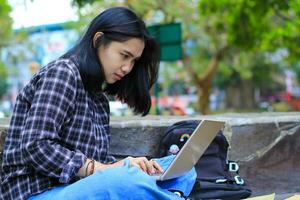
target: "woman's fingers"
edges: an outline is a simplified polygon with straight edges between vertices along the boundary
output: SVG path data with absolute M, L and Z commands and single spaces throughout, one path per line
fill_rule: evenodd
M 155 173 L 155 169 L 153 165 L 153 162 L 146 159 L 144 162 L 146 163 L 147 167 L 147 173 L 150 175 Z
M 154 167 L 156 172 L 154 173 L 163 173 L 163 171 L 164 171 L 161 167 L 156 161 L 152 161 L 153 163 L 153 167 Z
M 147 166 L 145 162 L 141 159 L 139 159 L 138 162 L 138 164 L 143 171 L 147 173 Z
M 146 157 L 139 157 L 137 158 L 129 157 L 131 166 L 135 166 L 139 168 L 146 173 L 150 175 L 157 173 L 162 173 L 163 171 L 163 170 L 160 166 L 156 161 L 152 160 L 149 161 Z
M 138 159 L 140 159 L 140 162 L 143 167 L 143 171 L 149 174 L 150 175 L 155 173 L 155 171 L 152 161 L 149 161 L 146 157 L 142 157 Z

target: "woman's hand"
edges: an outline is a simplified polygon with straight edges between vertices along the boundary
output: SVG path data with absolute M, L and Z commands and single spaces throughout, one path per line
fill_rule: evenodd
M 163 173 L 163 170 L 157 162 L 153 160 L 149 160 L 145 157 L 132 157 L 130 156 L 113 164 L 111 165 L 118 166 L 123 166 L 126 159 L 129 160 L 130 164 L 130 168 L 131 167 L 135 166 L 139 168 L 146 173 L 150 175 L 156 174 Z
M 125 159 L 128 159 L 130 162 L 130 166 L 135 166 L 139 168 L 146 173 L 150 175 L 161 173 L 163 172 L 163 170 L 157 162 L 153 160 L 149 160 L 145 157 L 137 157 L 135 158 L 130 156 Z
M 130 156 L 126 158 L 112 164 L 104 164 L 95 161 L 94 172 L 100 170 L 98 171 L 102 171 L 109 168 L 123 166 L 126 159 L 129 160 L 130 164 L 130 167 L 136 166 L 137 167 L 146 173 L 150 175 L 163 173 L 163 170 L 157 162 L 153 160 L 149 160 L 145 157 L 132 157 Z M 90 160 L 89 158 L 81 169 L 80 167 L 80 169 L 77 175 L 82 177 L 83 176 L 91 175 L 86 173 L 87 170 L 89 171 L 91 169 L 86 169 L 88 167 L 87 164 Z

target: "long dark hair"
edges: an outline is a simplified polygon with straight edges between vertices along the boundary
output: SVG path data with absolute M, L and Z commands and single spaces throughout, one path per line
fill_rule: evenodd
M 102 92 L 102 85 L 105 80 L 103 69 L 97 55 L 97 49 L 102 45 L 108 45 L 111 41 L 123 42 L 133 38 L 139 38 L 143 40 L 145 44 L 144 49 L 140 58 L 135 64 L 131 72 L 125 76 L 122 80 L 118 81 L 113 84 L 109 84 L 105 87 L 104 91 L 110 95 L 113 95 L 123 102 L 127 103 L 132 109 L 133 107 L 135 113 L 140 113 L 144 116 L 149 112 L 151 105 L 150 89 L 156 80 L 157 78 L 159 58 L 159 48 L 157 43 L 149 34 L 143 21 L 137 17 L 135 13 L 129 9 L 124 7 L 115 7 L 106 10 L 93 19 L 86 32 L 81 39 L 78 44 L 61 57 L 67 58 L 75 55 L 78 62 L 80 73 L 85 89 L 90 92 Z M 103 32 L 104 34 L 96 40 L 94 47 L 93 38 L 96 32 Z

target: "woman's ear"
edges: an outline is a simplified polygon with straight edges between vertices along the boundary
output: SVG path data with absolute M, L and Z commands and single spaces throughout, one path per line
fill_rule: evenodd
M 96 47 L 96 43 L 99 38 L 105 33 L 102 32 L 96 32 L 93 38 L 93 45 L 95 49 Z

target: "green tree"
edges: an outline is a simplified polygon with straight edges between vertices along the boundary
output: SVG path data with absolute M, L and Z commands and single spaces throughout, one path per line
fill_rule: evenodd
M 267 55 L 274 53 L 280 49 L 285 49 L 289 52 L 283 59 L 292 66 L 298 61 L 299 55 L 299 51 L 297 47 L 299 46 L 299 8 L 297 0 L 292 0 L 288 1 L 282 0 L 261 1 L 257 0 L 213 0 L 183 1 L 175 0 L 171 3 L 167 0 L 159 0 L 155 1 L 143 0 L 127 0 L 120 3 L 136 11 L 146 22 L 167 23 L 178 21 L 182 22 L 183 28 L 183 42 L 190 40 L 197 44 L 191 49 L 185 48 L 184 65 L 191 75 L 198 90 L 199 109 L 204 114 L 209 113 L 209 98 L 213 84 L 213 81 L 218 73 L 218 79 L 223 79 L 224 81 L 215 81 L 234 88 L 243 85 L 247 88 L 252 88 L 248 95 L 253 95 L 254 88 L 265 84 L 264 79 L 270 82 L 272 76 L 272 72 L 277 70 L 274 63 L 269 60 Z M 89 8 L 99 5 L 97 9 L 118 4 L 120 5 L 119 1 L 110 1 L 74 0 L 81 5 L 94 2 L 93 6 L 89 6 Z M 249 101 L 249 107 L 254 104 Z
M 1 26 L 0 31 L 0 36 L 1 40 L 0 41 L 0 57 L 1 59 L 1 49 L 8 44 L 9 40 L 11 39 L 12 27 L 12 20 L 9 14 L 11 10 L 11 8 L 7 2 L 6 0 L 0 0 L 0 22 Z M 4 65 L 0 60 L 0 99 L 6 92 L 8 87 L 7 80 L 7 74 L 6 69 Z
M 296 47 L 299 40 L 299 10 L 297 0 L 286 1 L 278 0 L 263 1 L 255 0 L 199 0 L 199 13 L 202 27 L 212 47 L 199 50 L 207 51 L 211 58 L 205 74 L 200 75 L 194 72 L 194 78 L 199 86 L 202 90 L 202 101 L 200 97 L 200 105 L 204 113 L 208 112 L 207 107 L 208 97 L 209 91 L 212 85 L 212 81 L 220 66 L 227 67 L 227 73 L 229 79 L 226 81 L 229 85 L 242 86 L 244 82 L 252 83 L 259 82 L 258 79 L 268 79 L 268 76 L 262 78 L 260 74 L 266 75 L 266 69 L 273 71 L 276 69 L 272 63 L 266 59 L 266 54 L 275 52 L 279 49 L 284 48 L 288 50 L 287 61 L 299 57 L 299 52 Z
M 0 22 L 1 26 L 0 33 L 1 40 L 0 41 L 0 49 L 4 46 L 8 44 L 9 39 L 11 38 L 12 28 L 12 20 L 10 16 L 9 17 L 10 10 L 11 12 L 11 8 L 10 6 L 7 2 L 7 0 L 0 0 Z
M 6 92 L 8 88 L 8 84 L 6 80 L 7 74 L 7 72 L 3 64 L 0 61 L 0 100 L 1 98 Z

